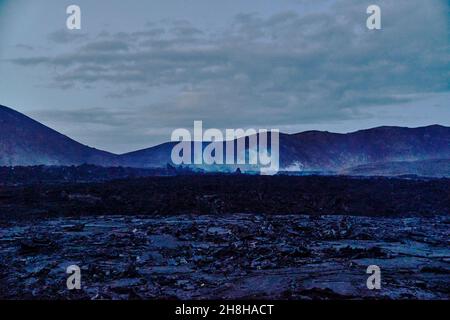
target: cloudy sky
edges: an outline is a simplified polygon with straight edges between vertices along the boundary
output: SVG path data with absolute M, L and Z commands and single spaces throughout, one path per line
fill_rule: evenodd
M 10 106 L 83 143 L 113 152 L 121 153 L 151 146 L 169 140 L 172 130 L 182 127 L 191 128 L 194 120 L 203 120 L 205 128 L 276 128 L 289 133 L 313 129 L 344 132 L 383 125 L 417 126 L 435 124 L 450 125 L 450 95 L 449 2 L 445 0 L 273 0 L 44 0 L 0 0 L 0 104 Z M 77 3 L 82 9 L 82 30 L 66 30 L 66 6 Z M 382 12 L 382 30 L 370 31 L 366 29 L 366 8 L 372 4 L 380 5 Z

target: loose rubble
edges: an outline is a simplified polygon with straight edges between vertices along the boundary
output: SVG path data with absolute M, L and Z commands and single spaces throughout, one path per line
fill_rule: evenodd
M 0 222 L 0 298 L 7 299 L 324 299 L 450 299 L 450 279 L 449 218 L 445 216 L 397 218 L 334 216 L 231 214 L 230 215 L 114 216 L 63 218 L 47 218 L 33 223 L 8 221 Z M 382 290 L 370 290 L 366 288 L 367 266 L 376 264 L 382 269 Z M 82 289 L 69 291 L 66 286 L 66 267 L 74 264 L 81 268 Z

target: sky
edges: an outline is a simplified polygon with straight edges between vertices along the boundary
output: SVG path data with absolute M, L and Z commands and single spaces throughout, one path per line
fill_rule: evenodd
M 170 140 L 171 132 L 178 128 L 192 128 L 194 120 L 202 120 L 204 128 L 234 128 L 277 129 L 288 134 L 309 130 L 325 130 L 335 132 L 348 132 L 385 125 L 414 127 L 435 124 L 450 126 L 450 42 L 449 34 L 450 6 L 447 0 L 145 0 L 44 0 L 0 0 L 0 104 L 11 107 L 80 142 L 101 149 L 117 153 L 123 153 L 152 146 Z M 66 8 L 73 3 L 81 7 L 81 30 L 68 30 L 66 26 Z M 367 7 L 373 3 L 381 8 L 382 30 L 366 29 Z

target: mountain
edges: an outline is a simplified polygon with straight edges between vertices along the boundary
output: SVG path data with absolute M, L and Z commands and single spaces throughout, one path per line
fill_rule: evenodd
M 96 164 L 106 166 L 114 165 L 118 163 L 118 156 L 113 154 L 83 145 L 61 134 L 22 114 L 7 107 L 0 105 L 0 165 L 7 166 L 16 166 L 21 165 L 25 166 L 42 164 L 49 165 L 77 165 L 85 163 Z
M 426 127 L 412 128 L 386 126 L 344 134 L 314 131 L 310 131 L 291 135 L 285 135 L 280 138 L 280 156 L 282 166 L 292 166 L 296 164 L 306 170 L 339 170 L 364 164 L 397 161 L 412 161 L 434 159 L 450 159 L 450 127 L 435 125 Z
M 360 166 L 387 163 L 386 166 L 395 166 L 395 172 L 404 172 L 398 166 L 409 167 L 405 174 L 417 172 L 417 166 L 407 166 L 406 162 L 440 159 L 450 159 L 450 128 L 437 125 L 416 128 L 392 127 L 380 127 L 344 134 L 316 131 L 310 131 L 294 134 L 280 134 L 280 170 L 293 171 L 325 171 L 354 173 L 372 169 Z M 26 165 L 77 165 L 85 163 L 103 166 L 125 166 L 139 168 L 164 167 L 171 162 L 171 150 L 175 143 L 169 142 L 154 147 L 120 155 L 113 154 L 83 145 L 57 132 L 22 114 L 4 106 L 0 106 L 0 165 L 9 166 Z M 427 162 L 428 172 L 438 165 L 437 174 L 446 170 L 446 166 L 436 162 Z M 203 169 L 235 171 L 238 166 L 212 166 Z M 249 168 L 242 166 L 244 170 Z
M 338 172 L 348 168 L 367 164 L 400 161 L 412 161 L 436 159 L 450 159 L 450 128 L 437 125 L 417 128 L 391 127 L 381 127 L 344 134 L 316 131 L 309 131 L 296 134 L 280 134 L 280 169 L 290 171 L 331 171 Z M 123 155 L 122 159 L 126 165 L 132 166 L 160 165 L 170 162 L 170 153 L 174 143 L 168 143 L 142 150 Z M 235 166 L 230 169 L 235 171 Z
M 166 164 L 171 163 L 171 153 L 173 146 L 177 143 L 173 142 L 167 142 L 153 147 L 124 154 L 120 156 L 121 164 L 125 166 L 134 167 L 144 168 L 151 167 L 159 167 L 166 166 Z

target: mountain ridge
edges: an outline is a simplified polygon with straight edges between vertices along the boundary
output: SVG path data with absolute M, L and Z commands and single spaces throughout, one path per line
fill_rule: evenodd
M 5 165 L 34 165 L 38 164 L 55 165 L 66 165 L 88 163 L 114 165 L 117 161 L 117 155 L 101 150 L 84 145 L 57 131 L 15 110 L 0 104 L 0 164 Z
M 280 133 L 280 168 L 300 171 L 311 170 L 338 171 L 374 163 L 406 161 L 418 161 L 436 159 L 450 159 L 450 127 L 436 124 L 414 128 L 394 126 L 382 126 L 345 133 L 313 130 L 290 134 Z M 79 165 L 84 163 L 103 166 L 124 166 L 141 168 L 152 167 L 162 167 L 171 162 L 170 153 L 175 142 L 167 142 L 152 147 L 121 154 L 117 154 L 90 147 L 80 143 L 11 108 L 0 105 L 0 165 L 6 166 L 29 165 Z M 212 166 L 213 170 L 228 170 L 223 166 Z

